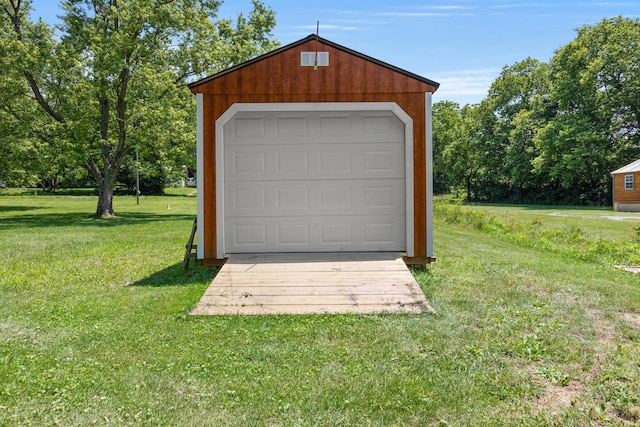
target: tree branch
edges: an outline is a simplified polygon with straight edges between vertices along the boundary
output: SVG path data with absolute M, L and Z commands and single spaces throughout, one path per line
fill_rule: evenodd
M 44 97 L 33 74 L 29 71 L 25 70 L 23 74 L 38 103 L 45 111 L 49 115 L 55 120 L 61 123 L 65 122 L 64 118 L 51 107 Z M 13 1 L 15 0 L 9 0 L 13 10 L 13 14 L 5 7 L 3 7 L 12 22 L 17 39 L 20 43 L 24 44 L 24 40 L 20 23 L 21 4 L 21 0 Z
M 96 183 L 100 188 L 102 181 L 102 175 L 98 167 L 93 159 L 94 158 L 89 158 L 88 162 L 87 163 L 87 169 L 89 173 L 93 178 L 96 182 Z
M 25 71 L 23 74 L 29 85 L 29 86 L 34 94 L 36 100 L 40 106 L 44 109 L 46 113 L 59 123 L 65 123 L 64 119 L 59 113 L 54 110 L 44 98 L 37 83 L 33 74 L 29 71 Z

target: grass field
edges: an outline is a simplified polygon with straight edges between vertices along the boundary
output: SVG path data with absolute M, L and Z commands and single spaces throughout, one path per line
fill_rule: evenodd
M 602 210 L 507 206 L 454 206 L 441 202 L 436 210 L 435 237 L 437 264 L 413 272 L 438 313 L 434 315 L 198 317 L 188 315 L 215 273 L 200 266 L 182 270 L 181 260 L 197 207 L 193 191 L 175 190 L 166 197 L 142 197 L 139 207 L 131 196 L 115 198 L 116 219 L 93 219 L 96 197 L 82 191 L 53 196 L 11 190 L 0 195 L 0 425 L 100 425 L 343 426 L 594 425 L 634 425 L 640 422 L 640 276 L 612 267 L 612 263 L 632 260 L 640 217 L 631 220 L 605 219 L 618 214 Z

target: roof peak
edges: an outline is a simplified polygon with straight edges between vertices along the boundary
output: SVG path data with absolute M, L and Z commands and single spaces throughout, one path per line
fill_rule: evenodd
M 440 83 L 434 81 L 372 57 L 361 53 L 331 41 L 315 34 L 312 34 L 299 40 L 264 54 L 232 67 L 196 81 L 188 85 L 190 89 L 227 74 L 265 59 L 296 47 L 307 42 L 317 40 L 318 42 L 342 51 L 396 72 L 405 76 L 425 83 L 437 90 L 440 85 Z

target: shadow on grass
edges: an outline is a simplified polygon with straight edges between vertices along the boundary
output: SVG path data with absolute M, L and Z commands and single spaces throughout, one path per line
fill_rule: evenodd
M 182 262 L 168 267 L 149 276 L 131 284 L 130 286 L 145 286 L 156 287 L 179 286 L 187 286 L 192 284 L 205 282 L 210 283 L 217 273 L 217 269 L 204 267 L 191 263 L 188 269 L 184 270 Z
M 498 203 L 488 203 L 466 202 L 462 206 L 485 207 L 517 208 L 524 210 L 550 210 L 554 211 L 559 210 L 583 210 L 587 211 L 596 210 L 606 212 L 611 212 L 614 208 L 611 206 L 593 206 L 573 205 L 575 206 L 567 205 L 554 205 L 550 204 L 548 205 L 526 204 Z
M 0 213 L 11 212 L 21 212 L 34 210 L 39 209 L 43 209 L 42 207 L 30 206 L 8 205 L 0 205 Z
M 37 196 L 41 197 L 58 196 L 72 196 L 76 197 L 93 196 L 97 196 L 97 189 L 84 187 L 82 188 L 59 188 L 53 192 L 45 191 L 43 192 L 41 188 L 11 188 L 1 191 L 0 192 L 0 196 Z
M 163 197 L 176 198 L 196 198 L 197 196 L 195 190 L 191 193 L 187 193 L 181 194 L 166 192 L 159 196 Z
M 0 229 L 12 229 L 20 227 L 50 227 L 73 226 L 114 227 L 122 225 L 127 225 L 163 221 L 193 221 L 196 215 L 174 214 L 163 214 L 141 213 L 129 214 L 125 213 L 109 219 L 104 219 L 84 213 L 50 213 L 46 214 L 39 214 L 19 215 L 3 218 L 0 222 Z M 29 206 L 28 211 L 34 208 Z

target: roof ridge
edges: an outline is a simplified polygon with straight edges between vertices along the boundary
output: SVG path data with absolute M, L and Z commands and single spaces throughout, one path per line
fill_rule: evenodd
M 393 65 L 356 51 L 316 35 L 317 34 L 312 34 L 299 40 L 266 53 L 234 66 L 198 80 L 187 85 L 189 89 L 195 87 L 233 72 L 278 54 L 296 47 L 307 42 L 317 40 L 322 43 L 329 46 L 355 56 L 416 80 L 423 82 L 433 87 L 437 90 L 440 85 L 440 83 Z

